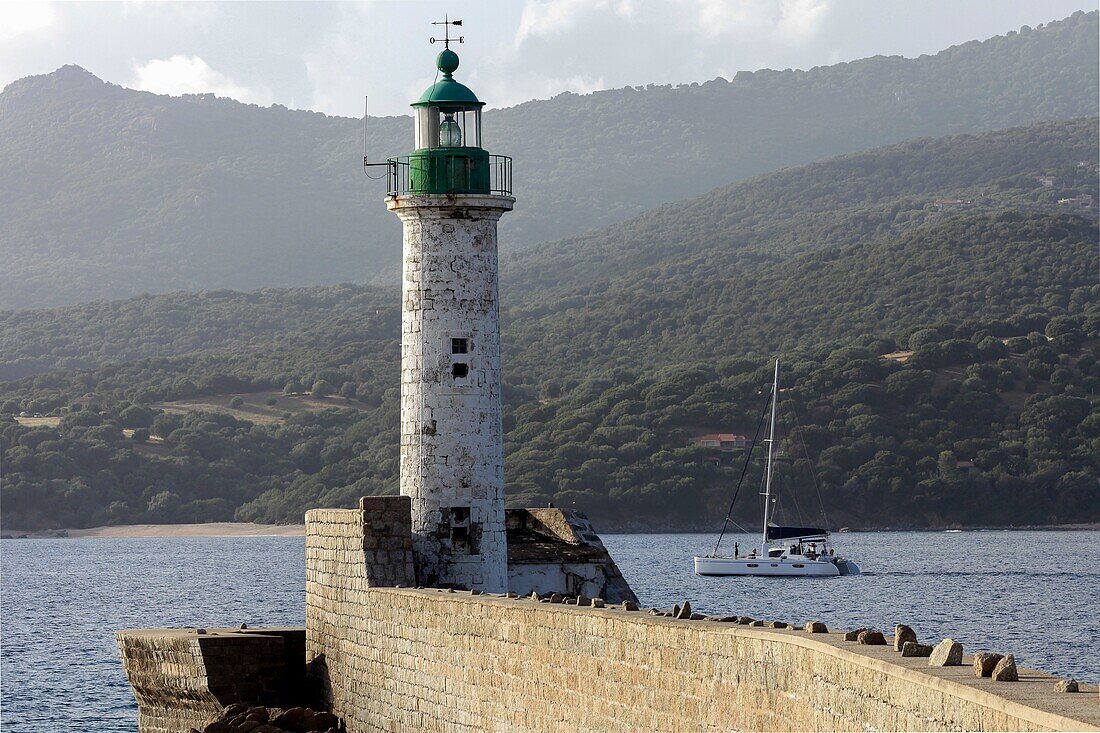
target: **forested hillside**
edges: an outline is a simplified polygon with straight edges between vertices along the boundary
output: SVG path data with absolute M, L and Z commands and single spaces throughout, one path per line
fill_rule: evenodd
M 506 479 L 511 504 L 578 506 L 607 527 L 704 527 L 722 512 L 737 470 L 728 456 L 719 466 L 689 439 L 707 431 L 754 433 L 773 355 L 788 364 L 781 403 L 785 452 L 780 469 L 792 519 L 816 506 L 816 484 L 832 523 L 863 527 L 1041 523 L 1100 520 L 1100 292 L 1095 209 L 1057 202 L 1096 189 L 1095 161 L 1080 151 L 1095 147 L 1095 119 L 907 144 L 770 175 L 684 203 L 697 225 L 662 228 L 652 214 L 592 237 L 588 249 L 568 242 L 517 255 L 502 277 L 512 290 L 504 311 Z M 60 427 L 0 426 L 5 473 L 4 526 L 41 527 L 123 522 L 228 520 L 298 521 L 307 506 L 350 505 L 359 495 L 396 491 L 399 328 L 395 293 L 351 287 L 165 296 L 6 316 L 27 338 L 19 359 L 44 358 L 43 368 L 88 351 L 99 364 L 121 353 L 148 357 L 86 371 L 63 369 L 0 384 L 0 412 L 57 413 Z M 301 412 L 289 408 L 307 390 L 332 403 L 333 409 Z M 553 263 L 557 246 L 568 252 L 569 276 L 527 262 Z M 617 241 L 637 252 L 613 267 L 603 268 Z M 217 347 L 172 356 L 173 342 Z M 278 418 L 245 421 L 243 409 Z M 755 522 L 751 501 L 736 516 Z M 652 231 L 649 244 L 625 233 Z
M 1014 316 L 1004 321 L 936 324 L 913 332 L 906 343 L 868 333 L 843 346 L 828 345 L 781 354 L 788 368 L 780 404 L 782 443 L 777 472 L 785 499 L 781 521 L 818 521 L 818 494 L 834 527 L 932 527 L 1100 521 L 1100 412 L 1095 408 L 1100 388 L 1100 288 L 1092 287 L 1051 308 L 1059 317 Z M 397 387 L 395 369 L 376 373 L 374 366 L 396 363 L 396 348 L 361 357 L 338 367 L 321 367 L 291 381 L 334 384 L 345 378 L 346 407 L 289 416 L 281 422 L 258 424 L 218 411 L 196 411 L 182 417 L 114 399 L 75 404 L 56 427 L 26 427 L 5 416 L 0 427 L 6 474 L 3 490 L 4 527 L 34 528 L 112 523 L 241 520 L 296 523 L 309 506 L 352 506 L 359 496 L 397 490 Z M 708 528 L 719 522 L 740 469 L 735 455 L 716 466 L 707 450 L 690 445 L 691 436 L 722 429 L 754 434 L 766 393 L 769 365 L 760 358 L 731 358 L 652 369 L 611 369 L 569 381 L 561 396 L 538 399 L 511 384 L 506 389 L 506 479 L 509 505 L 555 505 L 582 508 L 605 528 Z M 213 365 L 184 359 L 157 367 L 135 365 L 105 382 L 142 399 L 157 389 L 144 384 L 128 389 L 119 386 L 143 378 L 174 383 L 172 389 L 256 389 L 286 376 L 267 366 L 270 377 L 200 381 Z M 735 514 L 736 521 L 756 523 L 758 510 L 749 491 Z M 757 485 L 762 468 L 758 459 L 748 474 L 749 487 Z M 900 346 L 913 346 L 913 354 L 883 356 Z
M 380 184 L 368 183 L 359 170 L 361 122 L 275 107 L 261 108 L 203 96 L 171 98 L 114 87 L 73 66 L 15 82 L 0 94 L 0 283 L 0 307 L 28 308 L 183 289 L 248 288 L 348 281 L 385 282 L 394 275 L 399 253 L 396 221 L 382 207 Z M 919 136 L 979 131 L 1094 114 L 1098 73 L 1097 12 L 918 58 L 880 57 L 806 71 L 760 71 L 706 84 L 570 94 L 487 113 L 487 146 L 516 158 L 517 210 L 503 221 L 504 249 L 576 235 L 635 214 L 662 202 L 681 199 L 767 171 Z M 412 136 L 408 117 L 371 119 L 368 146 L 374 156 L 406 153 Z

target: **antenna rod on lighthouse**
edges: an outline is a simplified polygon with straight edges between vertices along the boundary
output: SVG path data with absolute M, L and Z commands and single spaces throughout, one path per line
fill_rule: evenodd
M 392 174 L 394 167 L 393 163 L 390 161 L 379 163 L 369 163 L 368 150 L 367 125 L 368 121 L 369 97 L 365 94 L 364 99 L 363 138 L 363 169 L 366 176 L 372 180 L 380 180 Z M 387 173 L 379 176 L 373 176 L 368 172 L 368 168 L 385 166 L 387 169 Z

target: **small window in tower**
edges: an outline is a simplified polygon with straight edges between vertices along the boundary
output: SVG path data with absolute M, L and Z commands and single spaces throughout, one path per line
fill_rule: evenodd
M 450 518 L 450 538 L 454 549 L 467 552 L 471 550 L 471 530 L 470 507 L 449 507 Z
M 452 366 L 452 376 L 456 379 L 463 379 L 467 378 L 469 371 L 469 366 L 465 363 L 454 363 Z
M 469 349 L 469 343 L 467 338 L 451 338 L 451 354 L 467 354 Z

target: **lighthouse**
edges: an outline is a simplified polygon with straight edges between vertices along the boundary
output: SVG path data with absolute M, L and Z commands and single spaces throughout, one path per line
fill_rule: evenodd
M 490 154 L 482 145 L 482 103 L 469 88 L 453 78 L 460 64 L 448 34 L 436 59 L 438 78 L 414 104 L 414 149 L 409 155 L 391 158 L 387 207 L 399 217 L 403 228 L 400 493 L 411 498 L 413 545 L 423 586 L 459 586 L 493 593 L 508 590 L 503 473 L 502 403 L 499 334 L 497 221 L 513 207 L 510 157 Z

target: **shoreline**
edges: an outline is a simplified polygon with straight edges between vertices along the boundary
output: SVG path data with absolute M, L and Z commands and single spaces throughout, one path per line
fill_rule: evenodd
M 217 523 L 116 525 L 77 529 L 33 530 L 4 529 L 0 534 L 5 539 L 161 538 L 186 537 L 288 537 L 305 536 L 305 524 L 280 525 L 232 522 Z M 877 532 L 941 532 L 1036 531 L 1100 531 L 1100 524 L 1096 523 L 1002 527 L 890 528 L 852 530 L 838 534 Z M 606 535 L 633 534 L 714 534 L 711 530 L 677 530 L 631 529 L 616 527 L 601 534 Z
M 40 539 L 125 538 L 222 537 L 282 537 L 305 536 L 305 524 L 286 525 L 228 522 L 212 523 L 178 524 L 146 524 L 105 526 L 89 528 L 27 531 L 23 530 L 6 529 L 1 533 L 4 539 Z

